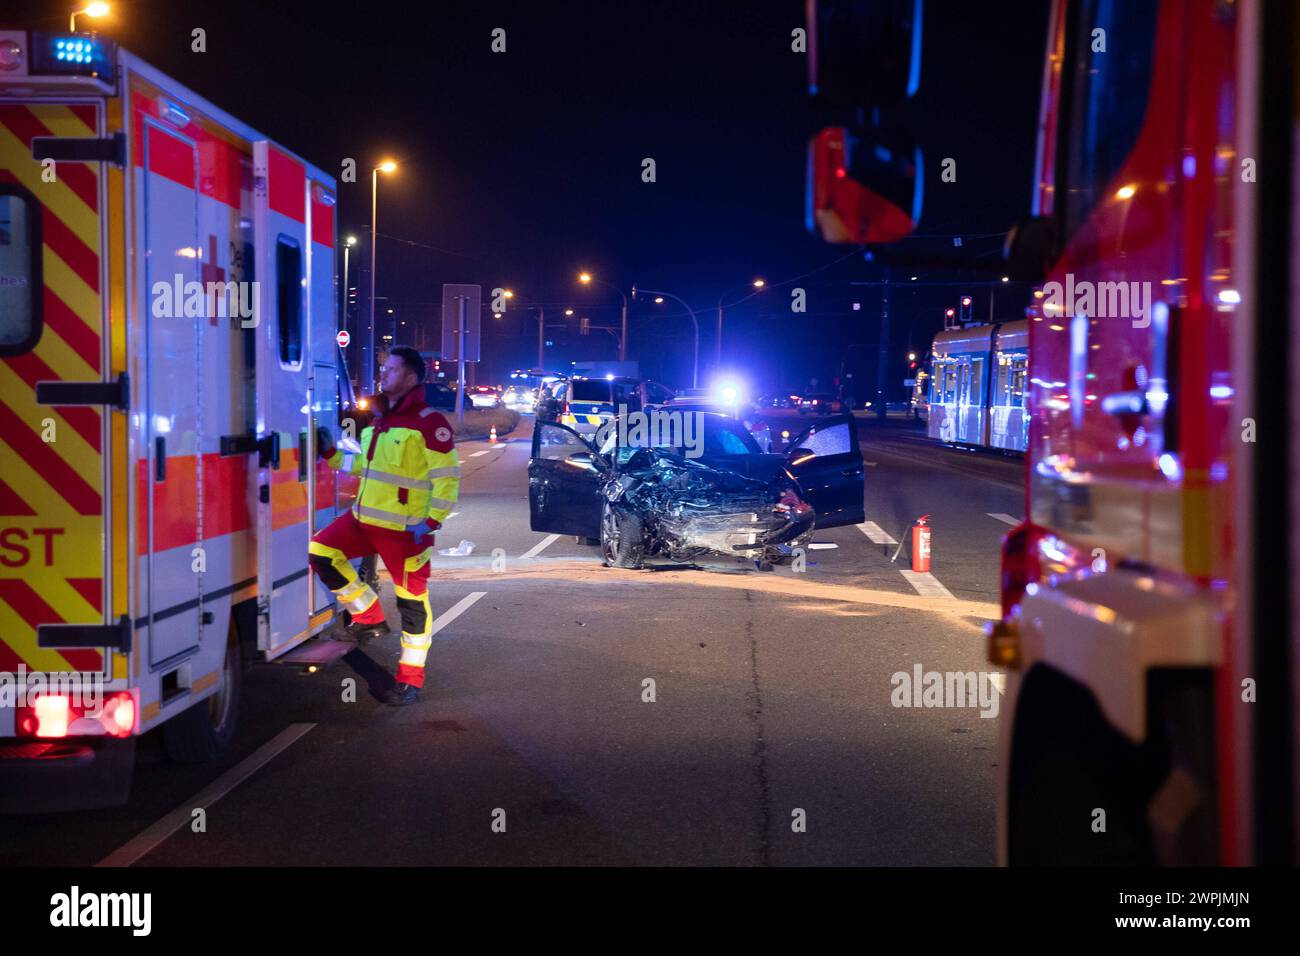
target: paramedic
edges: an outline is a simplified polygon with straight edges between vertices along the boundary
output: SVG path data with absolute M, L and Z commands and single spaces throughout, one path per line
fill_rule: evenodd
M 450 423 L 423 400 L 424 363 L 416 350 L 401 345 L 391 350 L 381 370 L 376 420 L 362 431 L 359 454 L 336 448 L 326 429 L 318 432 L 318 454 L 333 466 L 361 477 L 354 506 L 313 537 L 309 547 L 310 563 L 322 581 L 351 613 L 350 634 L 360 640 L 390 632 L 376 592 L 360 579 L 349 561 L 377 552 L 392 576 L 402 624 L 401 655 L 394 688 L 387 693 L 386 702 L 398 706 L 415 703 L 423 686 L 425 661 L 431 642 L 432 620 L 427 590 L 434 533 L 449 514 L 459 495 L 459 467 Z

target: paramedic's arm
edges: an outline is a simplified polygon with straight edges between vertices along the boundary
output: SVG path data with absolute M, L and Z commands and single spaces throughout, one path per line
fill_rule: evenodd
M 438 414 L 437 420 L 424 429 L 426 463 L 428 468 L 428 477 L 432 484 L 428 519 L 435 528 L 441 526 L 455 505 L 459 494 L 460 471 L 458 455 L 454 447 L 450 425 Z
M 325 427 L 321 426 L 317 428 L 317 456 L 325 461 L 333 469 L 356 475 L 362 474 L 363 468 L 362 456 L 335 446 L 333 438 Z

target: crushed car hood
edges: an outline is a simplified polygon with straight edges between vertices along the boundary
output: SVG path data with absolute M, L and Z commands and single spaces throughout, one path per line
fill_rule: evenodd
M 775 512 L 774 507 L 785 490 L 796 491 L 797 484 L 785 473 L 783 457 L 771 455 L 731 456 L 708 464 L 657 449 L 639 449 L 605 486 L 604 493 L 611 502 L 621 502 L 646 520 L 669 552 L 679 557 L 707 551 L 731 554 L 791 541 L 811 534 L 813 523 L 812 511 L 795 516 Z M 742 474 L 736 467 L 743 467 L 749 474 Z

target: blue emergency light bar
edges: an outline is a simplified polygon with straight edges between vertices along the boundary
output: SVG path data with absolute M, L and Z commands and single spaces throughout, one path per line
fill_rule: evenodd
M 114 76 L 113 42 L 92 35 L 71 33 L 32 33 L 31 38 L 31 65 L 33 74 L 61 74 L 87 76 L 112 83 Z

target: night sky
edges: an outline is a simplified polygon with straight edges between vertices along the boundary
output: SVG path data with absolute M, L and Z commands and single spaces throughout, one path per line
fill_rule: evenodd
M 806 143 L 813 131 L 851 116 L 819 108 L 806 96 L 806 58 L 789 50 L 791 29 L 804 25 L 804 4 L 627 0 L 595 3 L 359 3 L 119 0 L 100 30 L 217 104 L 336 176 L 345 157 L 357 159 L 358 182 L 340 185 L 340 234 L 353 233 L 368 247 L 369 168 L 388 155 L 402 164 L 398 175 L 380 180 L 378 294 L 405 321 L 398 338 L 436 347 L 442 282 L 511 287 L 526 300 L 547 305 L 548 367 L 616 355 L 610 334 L 576 335 L 578 315 L 597 325 L 616 325 L 619 299 L 607 289 L 576 284 L 579 267 L 619 286 L 665 289 L 688 301 L 700 314 L 702 367 L 712 360 L 717 296 L 761 276 L 773 284 L 807 273 L 808 313 L 791 314 L 789 287 L 773 289 L 728 310 L 725 363 L 744 372 L 756 389 L 802 386 L 812 374 L 827 383 L 844 361 L 861 376 L 874 377 L 880 290 L 881 268 L 846 246 L 828 246 L 803 229 Z M 986 265 L 996 261 L 1000 233 L 1028 212 L 1041 60 L 1046 28 L 1045 2 L 927 2 L 920 93 L 904 111 L 926 154 L 926 207 L 915 246 L 952 247 L 947 235 L 985 236 L 963 242 L 963 252 Z M 975 295 L 975 315 L 988 316 L 987 287 L 960 274 L 894 268 L 890 301 L 895 349 L 923 348 L 962 290 Z M 680 308 L 639 302 L 631 307 L 631 354 L 647 373 L 672 385 L 690 385 L 691 324 Z M 536 362 L 536 314 L 511 311 L 485 334 L 481 381 Z M 8 1 L 0 18 L 7 27 L 64 30 L 71 3 Z M 1025 290 L 999 287 L 996 317 L 1020 318 Z M 939 160 L 957 158 L 957 183 L 938 183 Z M 353 257 L 352 285 L 367 289 L 365 253 Z M 491 53 L 491 30 L 506 29 L 507 53 Z M 207 53 L 189 50 L 194 27 L 207 30 Z M 655 158 L 658 182 L 642 183 L 641 160 Z M 565 329 L 564 307 L 578 310 Z

